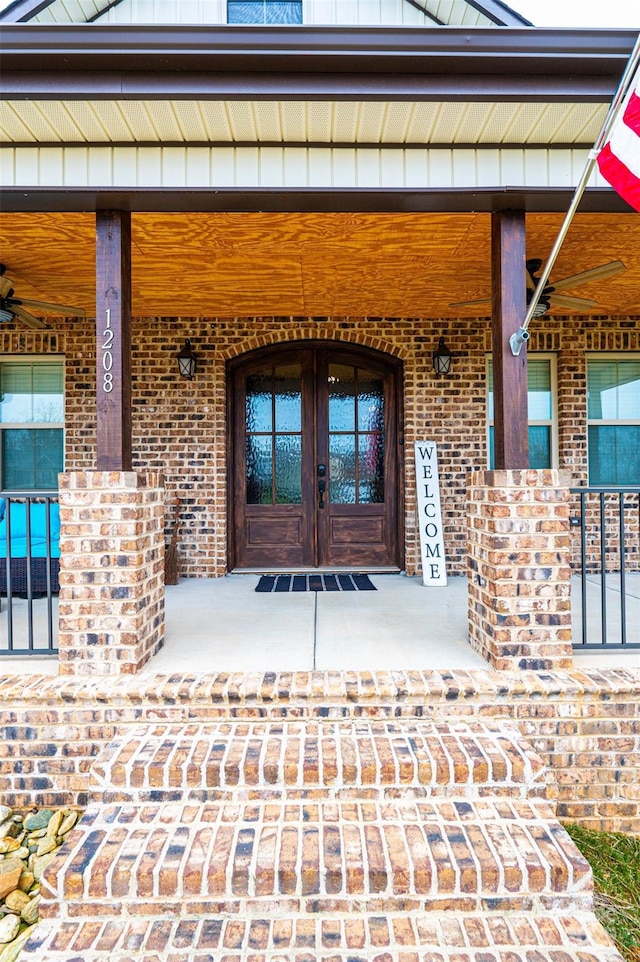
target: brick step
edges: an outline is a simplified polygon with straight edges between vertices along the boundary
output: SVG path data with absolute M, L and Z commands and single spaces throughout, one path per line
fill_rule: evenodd
M 103 800 L 177 800 L 186 796 L 200 799 L 258 795 L 262 798 L 280 796 L 285 788 L 289 799 L 297 793 L 306 797 L 315 790 L 338 797 L 357 792 L 362 796 L 387 795 L 411 789 L 429 794 L 475 797 L 480 795 L 528 797 L 545 795 L 546 783 L 543 762 L 516 731 L 477 724 L 423 722 L 419 720 L 380 721 L 352 720 L 342 722 L 293 720 L 280 722 L 232 722 L 175 725 L 139 726 L 116 738 L 93 765 L 92 778 Z
M 292 912 L 345 912 L 364 904 L 379 911 L 466 910 L 509 908 L 513 910 L 577 909 L 590 907 L 592 895 L 591 871 L 545 802 L 512 800 L 397 799 L 384 800 L 244 801 L 120 804 L 96 805 L 86 812 L 67 849 L 41 883 L 44 900 L 60 907 L 61 914 L 74 915 L 78 902 L 94 911 L 124 916 L 181 912 L 182 902 L 192 911 L 252 915 L 287 909 Z
M 50 962 L 182 962 L 289 962 L 497 962 L 623 962 L 608 936 L 590 913 L 552 914 L 542 916 L 520 915 L 444 913 L 387 915 L 364 913 L 327 918 L 284 915 L 279 917 L 225 918 L 202 917 L 160 918 L 69 920 L 57 925 L 52 919 L 41 922 L 20 959 Z

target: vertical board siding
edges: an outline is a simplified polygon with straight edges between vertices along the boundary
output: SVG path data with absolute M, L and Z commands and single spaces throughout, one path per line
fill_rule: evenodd
M 131 145 L 114 147 L 6 147 L 1 150 L 3 183 L 7 187 L 187 187 L 373 187 L 387 188 L 404 187 L 428 188 L 473 187 L 574 187 L 582 172 L 589 152 L 584 149 L 535 150 L 511 149 L 432 148 L 400 149 L 342 147 L 164 147 Z M 590 179 L 590 186 L 607 186 L 597 169 Z

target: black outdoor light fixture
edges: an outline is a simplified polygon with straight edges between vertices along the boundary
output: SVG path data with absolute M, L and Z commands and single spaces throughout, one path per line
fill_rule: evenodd
M 190 339 L 186 339 L 184 346 L 176 357 L 180 376 L 185 379 L 192 380 L 195 374 L 197 366 L 197 358 L 191 347 Z
M 437 349 L 433 352 L 432 359 L 433 367 L 436 374 L 441 375 L 447 375 L 450 371 L 452 355 L 445 343 L 444 338 L 440 336 Z

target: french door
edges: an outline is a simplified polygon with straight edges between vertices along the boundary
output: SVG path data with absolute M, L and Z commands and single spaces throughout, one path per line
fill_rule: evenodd
M 397 437 L 398 365 L 369 351 L 311 345 L 296 350 L 275 350 L 236 364 L 232 371 L 233 462 L 231 483 L 233 530 L 231 560 L 234 567 L 269 568 L 398 566 L 398 488 Z

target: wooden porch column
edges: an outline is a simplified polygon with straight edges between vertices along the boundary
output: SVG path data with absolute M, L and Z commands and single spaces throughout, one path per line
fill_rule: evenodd
M 524 319 L 526 311 L 526 280 L 525 211 L 498 211 L 492 214 L 492 332 L 495 470 L 529 468 L 527 391 L 527 350 L 524 344 L 518 357 L 513 355 L 509 343 L 510 336 L 517 331 Z
M 126 471 L 131 469 L 131 231 L 129 212 L 103 210 L 96 213 L 96 354 L 97 376 L 97 471 Z

